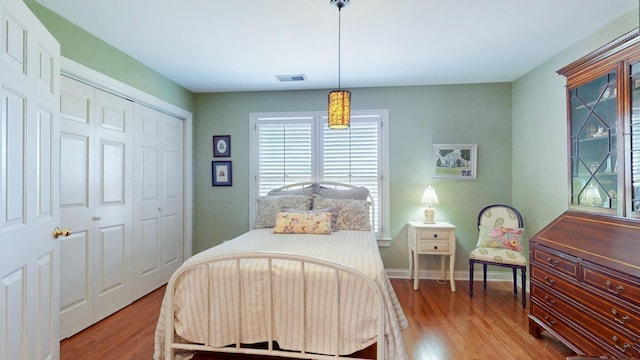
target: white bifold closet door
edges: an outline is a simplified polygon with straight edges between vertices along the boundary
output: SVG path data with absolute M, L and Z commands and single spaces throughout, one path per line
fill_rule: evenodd
M 133 102 L 71 79 L 62 76 L 61 93 L 61 116 L 60 153 L 62 166 L 60 192 L 61 219 L 74 232 L 61 241 L 61 338 L 68 337 L 131 303 L 132 296 L 133 228 L 133 179 Z
M 134 299 L 138 299 L 166 283 L 174 271 L 182 264 L 184 243 L 183 236 L 183 121 L 172 116 L 139 104 L 134 104 L 135 116 L 134 181 Z
M 183 121 L 165 113 L 101 90 L 79 81 L 63 76 L 61 94 L 61 160 L 64 168 L 61 177 L 61 221 L 73 230 L 72 234 L 61 242 L 61 338 L 69 337 L 165 284 L 184 259 L 183 136 Z

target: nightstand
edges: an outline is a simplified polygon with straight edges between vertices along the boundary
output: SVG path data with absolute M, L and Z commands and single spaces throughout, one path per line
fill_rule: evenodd
M 443 279 L 445 275 L 445 268 L 446 256 L 449 256 L 450 287 L 452 292 L 456 292 L 454 277 L 455 250 L 456 246 L 455 226 L 446 222 L 437 222 L 434 224 L 427 224 L 417 221 L 410 221 L 408 230 L 409 266 L 410 279 L 414 280 L 413 290 L 418 290 L 419 282 L 418 276 L 419 268 L 419 255 L 441 255 L 441 268 Z

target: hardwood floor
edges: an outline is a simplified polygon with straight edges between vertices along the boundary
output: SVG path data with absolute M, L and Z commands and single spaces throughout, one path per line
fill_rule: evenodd
M 473 298 L 468 297 L 468 282 L 457 281 L 457 293 L 450 293 L 449 283 L 441 284 L 433 280 L 421 280 L 419 292 L 412 290 L 411 281 L 404 279 L 391 279 L 392 283 L 409 323 L 409 328 L 404 331 L 405 343 L 410 360 L 484 359 L 513 359 L 560 360 L 573 355 L 572 351 L 548 335 L 539 340 L 528 334 L 527 310 L 522 309 L 520 299 L 513 296 L 511 282 L 490 282 L 487 291 L 483 291 L 481 283 L 477 282 Z M 105 359 L 124 360 L 152 359 L 154 331 L 164 291 L 162 287 L 122 310 L 76 335 L 61 342 L 61 360 Z M 195 359 L 260 359 L 255 356 L 234 356 L 226 354 L 197 356 Z
M 423 360 L 460 359 L 564 359 L 575 354 L 569 349 L 550 336 L 546 336 L 542 339 L 536 339 L 528 333 L 528 308 L 523 310 L 520 296 L 514 298 L 512 282 L 489 282 L 486 293 L 482 288 L 481 282 L 475 282 L 474 298 L 469 298 L 468 291 L 469 281 L 456 281 L 457 293 L 450 293 L 449 284 L 441 284 L 435 281 L 425 280 L 421 281 L 419 291 L 414 291 L 409 280 L 393 279 L 392 283 L 409 323 L 409 328 L 404 332 L 405 342 L 410 359 Z

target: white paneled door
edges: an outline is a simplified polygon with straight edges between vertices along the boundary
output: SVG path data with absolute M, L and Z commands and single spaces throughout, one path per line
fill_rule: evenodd
M 132 221 L 133 201 L 132 197 L 133 141 L 133 101 L 96 89 L 95 102 L 95 134 L 96 158 L 95 185 L 97 189 L 93 216 L 95 228 L 93 259 L 94 265 L 94 322 L 98 321 L 131 303 L 132 293 L 132 260 L 133 232 Z
M 134 108 L 135 145 L 134 152 L 134 256 L 134 299 L 141 297 L 166 283 L 171 275 L 182 264 L 184 243 L 183 214 L 183 121 L 154 109 L 135 103 Z
M 161 198 L 162 202 L 162 225 L 161 267 L 163 275 L 163 284 L 167 282 L 173 273 L 183 263 L 184 235 L 184 189 L 183 179 L 184 175 L 183 152 L 183 143 L 184 121 L 163 113 L 162 130 L 162 157 L 163 163 L 161 176 L 162 182 Z
M 62 339 L 72 335 L 129 304 L 132 298 L 132 243 L 133 239 L 132 214 L 133 204 L 132 200 L 133 102 L 63 76 L 61 90 L 61 105 L 60 155 L 62 163 L 71 170 L 62 172 L 60 191 L 61 220 L 74 229 L 73 234 L 61 241 L 61 273 L 62 277 L 60 310 Z
M 93 182 L 89 180 L 95 166 L 92 135 L 94 130 L 89 126 L 93 89 L 86 85 L 61 76 L 61 108 L 60 153 L 66 168 L 60 175 L 60 201 L 62 217 L 73 231 L 70 236 L 61 241 L 61 272 L 62 276 L 60 310 L 61 338 L 66 338 L 91 324 L 93 313 L 93 296 L 92 285 L 93 281 L 92 252 L 93 248 L 91 241 L 95 234 L 92 207 Z
M 60 169 L 58 155 L 59 63 L 59 45 L 21 0 L 0 0 L 0 297 L 0 360 L 59 359 L 59 345 L 59 244 L 53 235 L 55 227 L 59 226 L 58 178 Z

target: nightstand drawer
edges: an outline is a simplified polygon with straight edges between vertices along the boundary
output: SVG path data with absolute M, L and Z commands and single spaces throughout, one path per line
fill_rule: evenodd
M 427 252 L 441 252 L 446 253 L 450 252 L 450 241 L 438 241 L 430 240 L 428 241 L 418 241 L 418 245 L 417 249 L 418 253 Z
M 422 229 L 418 229 L 417 232 L 417 240 L 448 240 L 449 238 L 449 231 L 438 230 Z

